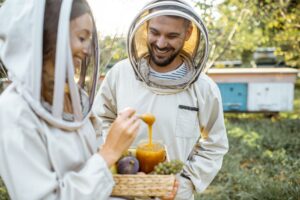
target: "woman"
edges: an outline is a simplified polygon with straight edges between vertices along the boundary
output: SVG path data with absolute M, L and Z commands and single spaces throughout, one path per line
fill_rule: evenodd
M 96 85 L 98 66 L 98 52 L 96 32 L 92 14 L 88 5 L 85 0 L 64 1 L 54 0 L 7 0 L 0 11 L 0 58 L 7 67 L 12 84 L 8 87 L 0 97 L 0 174 L 6 184 L 10 197 L 14 199 L 108 199 L 114 183 L 109 168 L 131 144 L 137 133 L 139 123 L 133 109 L 124 109 L 112 125 L 105 143 L 98 150 L 96 143 L 97 119 L 93 118 L 91 111 Z

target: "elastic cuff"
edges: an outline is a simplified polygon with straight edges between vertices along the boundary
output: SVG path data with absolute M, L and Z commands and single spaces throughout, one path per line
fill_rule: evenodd
M 111 172 L 106 162 L 103 158 L 99 153 L 95 153 L 91 158 L 93 160 L 95 160 L 96 164 L 100 167 L 100 171 L 101 170 L 107 175 L 105 176 L 108 180 L 109 181 L 110 181 L 114 183 L 113 177 Z

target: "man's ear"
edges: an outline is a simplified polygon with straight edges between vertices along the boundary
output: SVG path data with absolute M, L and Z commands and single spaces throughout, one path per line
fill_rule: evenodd
M 192 33 L 193 29 L 192 21 L 191 23 L 190 21 L 189 25 L 186 30 L 185 41 L 189 40 L 190 37 Z

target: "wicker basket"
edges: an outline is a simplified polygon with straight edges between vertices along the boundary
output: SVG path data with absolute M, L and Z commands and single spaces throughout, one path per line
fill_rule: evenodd
M 167 194 L 172 192 L 173 187 L 175 179 L 175 175 L 113 175 L 114 180 L 116 184 L 114 188 L 113 187 L 112 195 L 115 196 L 133 196 L 138 197 L 153 196 L 158 197 L 167 195 Z
M 129 175 L 114 174 L 113 177 L 116 184 L 113 189 L 112 196 L 120 196 L 124 197 L 128 196 L 139 197 L 147 197 L 152 196 L 159 197 L 164 196 L 172 191 L 175 180 L 175 175 L 157 175 L 141 174 Z M 129 155 L 136 156 L 136 147 L 131 147 L 128 151 Z M 169 154 L 165 145 L 166 156 L 166 160 L 169 161 Z

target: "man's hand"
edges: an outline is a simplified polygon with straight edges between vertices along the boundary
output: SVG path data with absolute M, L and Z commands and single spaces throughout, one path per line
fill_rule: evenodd
M 161 200 L 173 200 L 176 196 L 178 190 L 179 184 L 179 180 L 178 182 L 175 178 L 175 180 L 172 192 L 166 196 L 162 197 Z

